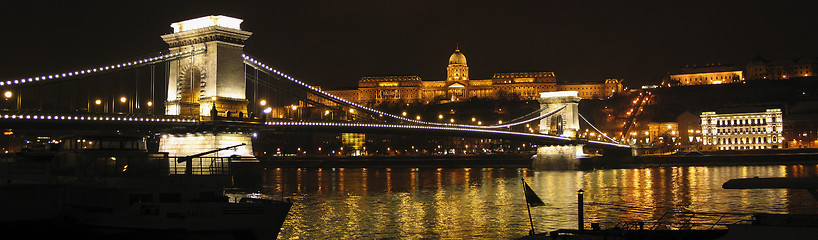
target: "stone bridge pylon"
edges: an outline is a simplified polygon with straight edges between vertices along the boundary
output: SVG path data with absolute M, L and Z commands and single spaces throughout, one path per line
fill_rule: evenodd
M 547 114 L 565 105 L 565 108 L 551 115 L 540 120 L 540 133 L 545 134 L 556 135 L 569 138 L 576 139 L 579 131 L 579 127 L 578 104 L 581 99 L 578 95 L 578 91 L 559 91 L 555 92 L 542 92 L 538 100 L 544 109 L 540 114 Z M 539 146 L 532 162 L 533 169 L 575 169 L 579 168 L 579 159 L 586 156 L 583 152 L 583 144 L 575 145 L 561 145 Z
M 220 116 L 228 112 L 235 114 L 241 112 L 247 115 L 247 107 L 245 71 L 242 54 L 245 41 L 251 36 L 251 32 L 241 30 L 240 25 L 243 20 L 231 17 L 218 15 L 220 16 L 208 16 L 172 23 L 173 33 L 163 35 L 162 39 L 169 45 L 169 52 L 174 53 L 206 49 L 202 52 L 170 62 L 169 69 L 166 114 L 171 115 L 200 116 L 210 116 L 214 106 Z
M 240 29 L 241 19 L 219 15 L 217 16 L 208 16 L 172 23 L 173 33 L 163 35 L 162 39 L 168 44 L 170 53 L 194 52 L 188 57 L 181 57 L 169 63 L 166 110 L 166 115 L 199 116 L 210 116 L 206 119 L 216 119 L 213 113 L 219 116 L 238 116 L 240 112 L 247 116 L 248 101 L 246 94 L 245 63 L 242 55 L 244 43 L 252 33 Z M 173 156 L 185 156 L 244 143 L 245 145 L 213 154 L 219 156 L 236 156 L 253 157 L 251 133 L 238 131 L 225 132 L 214 130 L 212 131 L 181 133 L 164 133 L 160 143 L 160 151 L 167 152 Z
M 540 120 L 540 133 L 554 135 L 571 138 L 576 138 L 579 128 L 578 104 L 581 99 L 578 95 L 578 91 L 560 91 L 556 92 L 546 92 L 540 93 L 540 98 L 537 100 L 541 103 L 541 107 L 546 109 L 540 114 L 545 114 L 553 111 L 565 105 L 565 108 L 549 117 L 544 118 Z

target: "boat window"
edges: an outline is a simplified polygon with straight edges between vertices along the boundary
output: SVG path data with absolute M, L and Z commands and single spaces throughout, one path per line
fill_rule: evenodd
M 153 195 L 151 194 L 130 194 L 129 197 L 129 204 L 140 203 L 152 203 L 153 201 Z
M 131 141 L 125 140 L 123 141 L 122 142 L 122 149 L 136 149 L 136 143 L 135 141 Z
M 145 144 L 140 141 L 136 140 L 121 140 L 118 139 L 114 140 L 99 140 L 99 144 L 100 144 L 98 149 L 132 149 L 137 150 L 144 149 L 143 145 Z
M 120 142 L 118 141 L 104 140 L 100 140 L 100 148 L 103 149 L 117 149 L 121 148 L 120 146 Z
M 98 141 L 84 141 L 86 142 L 82 143 L 82 148 L 85 149 L 98 149 L 100 148 L 99 143 Z
M 160 193 L 159 196 L 159 202 L 162 203 L 176 203 L 181 202 L 181 194 L 179 193 Z

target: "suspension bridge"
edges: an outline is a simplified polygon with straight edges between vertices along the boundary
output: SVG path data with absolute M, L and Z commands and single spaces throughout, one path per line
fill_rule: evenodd
M 598 141 L 577 138 L 581 120 L 600 134 L 605 136 L 577 112 L 579 98 L 575 91 L 541 93 L 539 109 L 509 121 L 492 125 L 459 124 L 422 121 L 368 107 L 333 95 L 274 68 L 243 51 L 244 42 L 253 34 L 240 28 L 241 19 L 224 16 L 208 16 L 171 24 L 174 32 L 161 37 L 170 46 L 167 51 L 107 65 L 0 81 L 4 99 L 0 112 L 0 123 L 6 129 L 18 131 L 48 131 L 69 129 L 82 132 L 104 129 L 127 130 L 163 134 L 159 149 L 178 156 L 250 141 L 250 135 L 259 132 L 281 130 L 310 132 L 417 134 L 424 134 L 527 141 L 541 145 L 536 157 L 550 161 L 570 161 L 582 154 L 582 147 L 602 149 L 604 155 L 630 155 L 630 147 L 608 138 Z M 512 131 L 513 127 L 531 123 L 539 123 L 538 133 Z M 253 146 L 247 145 L 225 154 L 251 155 Z

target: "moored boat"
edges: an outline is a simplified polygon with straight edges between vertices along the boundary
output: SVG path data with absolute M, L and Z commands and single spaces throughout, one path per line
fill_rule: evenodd
M 227 199 L 224 190 L 231 182 L 230 157 L 206 157 L 200 156 L 169 157 L 167 153 L 151 153 L 146 150 L 144 136 L 74 136 L 61 139 L 56 151 L 10 155 L 4 157 L 0 167 L 3 183 L 2 190 L 28 189 L 21 194 L 9 194 L 2 200 L 13 203 L 1 206 L 19 214 L 15 216 L 0 218 L 1 222 L 38 221 L 53 221 L 62 226 L 75 226 L 110 233 L 157 231 L 227 233 L 242 238 L 274 239 L 280 230 L 292 204 L 288 201 L 248 198 Z M 44 196 L 28 203 L 24 196 L 33 194 Z M 38 205 L 46 206 L 49 211 L 39 211 Z

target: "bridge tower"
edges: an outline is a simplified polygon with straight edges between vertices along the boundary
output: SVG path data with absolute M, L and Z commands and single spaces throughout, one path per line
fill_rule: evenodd
M 182 57 L 169 63 L 168 90 L 166 109 L 166 115 L 201 116 L 210 116 L 214 107 L 218 115 L 225 116 L 228 111 L 237 117 L 239 112 L 247 116 L 246 84 L 243 51 L 244 43 L 253 33 L 241 30 L 240 25 L 244 20 L 220 15 L 218 16 L 208 16 L 172 23 L 173 33 L 161 36 L 168 45 L 170 53 L 194 51 L 191 56 Z M 163 134 L 163 138 L 160 142 L 160 151 L 169 153 L 173 156 L 185 156 L 244 143 L 247 145 L 215 153 L 220 156 L 230 156 L 234 155 L 252 157 L 252 141 L 251 134 L 240 130 L 221 131 L 214 125 L 206 132 L 175 134 Z
M 562 110 L 540 120 L 540 133 L 560 136 L 575 139 L 579 130 L 578 104 L 581 99 L 578 95 L 578 91 L 559 91 L 555 92 L 542 92 L 538 100 L 541 104 L 541 108 L 546 108 L 540 114 L 547 114 L 563 106 L 566 106 Z M 537 150 L 537 154 L 532 162 L 532 167 L 536 169 L 577 169 L 579 166 L 579 158 L 585 157 L 582 144 L 566 145 L 539 146 Z
M 240 112 L 247 114 L 246 86 L 244 72 L 243 52 L 244 42 L 251 36 L 251 32 L 241 30 L 240 25 L 243 20 L 231 17 L 218 15 L 220 16 L 207 16 L 179 22 L 172 23 L 173 33 L 161 36 L 163 40 L 168 44 L 170 53 L 183 52 L 201 48 L 206 48 L 201 53 L 171 61 L 169 66 L 168 89 L 166 108 L 166 114 L 171 115 L 200 116 L 210 116 L 214 106 L 220 115 L 229 112 L 236 114 Z
M 565 105 L 564 109 L 556 113 L 550 117 L 547 117 L 540 120 L 540 133 L 555 135 L 571 138 L 576 138 L 579 130 L 578 104 L 581 99 L 578 95 L 578 91 L 558 91 L 556 92 L 546 92 L 540 93 L 540 98 L 537 100 L 541 103 L 541 108 L 547 108 L 540 114 L 545 114 L 555 110 Z

